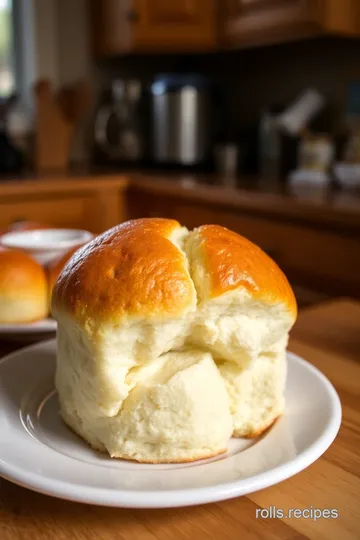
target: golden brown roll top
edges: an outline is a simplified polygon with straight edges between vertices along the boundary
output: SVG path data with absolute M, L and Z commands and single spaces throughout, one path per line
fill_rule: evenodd
M 176 245 L 177 240 L 185 231 L 175 220 L 160 219 L 133 220 L 122 224 L 101 235 L 79 250 L 64 269 L 54 288 L 52 304 L 53 311 L 59 308 L 64 309 L 81 321 L 95 319 L 100 322 L 108 322 L 123 321 L 128 318 L 148 318 L 153 320 L 181 316 L 196 306 L 196 295 L 193 283 L 189 274 L 186 256 Z
M 79 250 L 62 272 L 54 288 L 53 308 L 63 310 L 83 321 L 93 319 L 103 322 L 123 321 L 128 318 L 146 318 L 150 320 L 181 317 L 186 313 L 196 309 L 196 303 L 214 299 L 232 291 L 246 291 L 255 299 L 270 304 L 283 304 L 295 320 L 297 313 L 295 297 L 286 277 L 273 260 L 257 246 L 245 238 L 223 227 L 215 225 L 204 225 L 190 233 L 175 220 L 156 218 L 145 218 L 126 222 L 104 233 Z
M 0 248 L 0 323 L 16 323 L 29 322 L 41 319 L 47 316 L 48 307 L 47 298 L 47 284 L 45 272 L 42 266 L 25 253 L 17 250 Z
M 268 303 L 283 303 L 296 318 L 297 308 L 295 297 L 289 282 L 278 266 L 264 251 L 244 237 L 218 225 L 204 225 L 190 233 L 186 241 L 186 247 L 190 260 L 191 274 L 195 284 L 199 300 L 208 300 L 218 297 L 235 290 L 244 289 L 255 299 Z

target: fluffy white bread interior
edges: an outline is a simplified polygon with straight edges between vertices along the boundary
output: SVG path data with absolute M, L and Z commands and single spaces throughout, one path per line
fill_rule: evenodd
M 235 363 L 225 362 L 218 365 L 219 370 L 225 382 L 230 402 L 230 409 L 233 421 L 233 437 L 256 437 L 269 427 L 284 411 L 285 402 L 284 395 L 284 388 L 286 377 L 286 353 L 283 349 L 277 353 L 260 355 L 246 368 L 239 368 Z
M 118 319 L 99 317 L 77 318 L 66 304 L 60 303 L 56 285 L 52 305 L 53 314 L 58 321 L 58 348 L 56 384 L 60 399 L 62 416 L 68 425 L 98 450 L 106 451 L 112 456 L 147 462 L 188 461 L 210 456 L 225 450 L 230 436 L 255 436 L 272 423 L 283 410 L 283 394 L 286 369 L 285 352 L 288 333 L 294 321 L 294 315 L 282 298 L 265 299 L 240 286 L 220 294 L 213 294 L 212 279 L 214 272 L 204 256 L 200 231 L 189 232 L 179 225 L 167 237 L 181 253 L 183 266 L 193 282 L 193 295 L 189 303 L 178 316 L 126 316 Z M 69 275 L 76 277 L 76 264 L 70 266 L 59 284 Z M 225 399 L 225 386 L 230 399 Z
M 229 409 L 229 401 L 224 382 L 210 354 L 195 350 L 185 350 L 165 354 L 143 366 L 133 368 L 126 377 L 129 393 L 117 415 L 113 417 L 105 417 L 94 405 L 94 388 L 79 381 L 78 391 L 74 392 L 74 386 L 68 384 L 69 377 L 78 378 L 79 373 L 75 371 L 74 361 L 70 356 L 66 374 L 63 369 L 58 371 L 57 381 L 63 417 L 68 424 L 97 450 L 107 450 L 111 456 L 132 459 L 141 462 L 174 462 L 206 458 L 226 451 L 227 442 L 232 432 L 232 421 Z
M 56 384 L 60 395 L 64 392 L 66 387 L 81 396 L 79 403 L 82 408 L 82 398 L 89 397 L 88 403 L 84 404 L 85 409 L 88 405 L 96 415 L 102 415 L 110 418 L 117 416 L 132 387 L 131 379 L 127 378 L 129 371 L 137 366 L 143 366 L 163 356 L 166 352 L 183 347 L 185 340 L 188 324 L 186 320 L 172 321 L 154 324 L 150 324 L 137 322 L 118 327 L 112 325 L 103 327 L 97 331 L 95 335 L 90 335 L 72 319 L 58 311 L 57 316 L 58 323 L 57 338 L 57 365 Z M 81 417 L 83 412 L 81 407 L 79 413 Z

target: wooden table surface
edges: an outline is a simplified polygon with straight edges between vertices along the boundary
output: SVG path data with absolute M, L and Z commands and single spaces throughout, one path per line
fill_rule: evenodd
M 260 491 L 249 496 L 219 503 L 187 508 L 159 510 L 132 510 L 97 507 L 64 501 L 42 495 L 0 480 L 0 540 L 160 540 L 251 539 L 287 539 L 360 540 L 360 307 L 360 303 L 343 300 L 313 307 L 302 312 L 292 334 L 290 349 L 306 358 L 323 371 L 335 386 L 342 402 L 343 412 L 343 421 L 338 437 L 328 451 L 316 462 L 303 472 L 273 487 Z M 289 508 L 325 508 L 337 510 L 339 518 L 321 518 L 315 521 L 308 518 L 272 519 L 256 518 L 256 509 L 272 507 L 285 510 Z M 14 347 L 0 342 L 0 353 L 4 354 Z

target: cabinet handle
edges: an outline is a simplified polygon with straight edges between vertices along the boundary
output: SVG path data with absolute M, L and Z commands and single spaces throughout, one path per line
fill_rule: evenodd
M 128 20 L 133 23 L 138 22 L 139 18 L 139 13 L 135 10 L 130 10 L 128 14 Z

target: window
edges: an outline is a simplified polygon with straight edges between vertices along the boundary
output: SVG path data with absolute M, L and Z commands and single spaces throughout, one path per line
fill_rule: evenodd
M 10 95 L 15 90 L 15 72 L 13 58 L 13 21 L 12 0 L 0 0 L 0 98 Z

